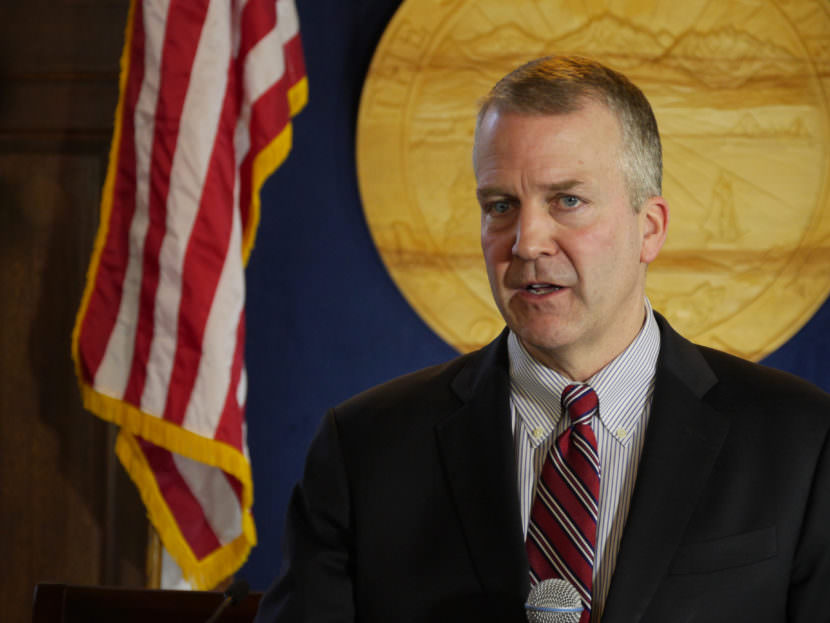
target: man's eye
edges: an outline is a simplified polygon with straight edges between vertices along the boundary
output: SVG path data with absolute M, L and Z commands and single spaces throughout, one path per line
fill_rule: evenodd
M 575 208 L 579 206 L 582 202 L 580 198 L 572 195 L 564 195 L 559 198 L 560 204 L 566 208 Z
M 486 209 L 489 213 L 498 215 L 500 214 L 504 214 L 510 210 L 511 206 L 508 202 L 504 201 L 495 201 L 487 204 Z

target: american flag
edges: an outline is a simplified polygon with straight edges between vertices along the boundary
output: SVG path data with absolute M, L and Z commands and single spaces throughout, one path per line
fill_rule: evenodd
M 307 85 L 294 0 L 132 0 L 121 62 L 120 91 L 109 163 L 101 199 L 101 220 L 73 337 L 73 355 L 85 406 L 95 414 L 121 426 L 115 450 L 137 487 L 163 543 L 194 588 L 212 588 L 240 567 L 257 539 L 252 514 L 253 491 L 244 417 L 246 399 L 244 294 L 244 266 L 251 250 L 259 215 L 259 190 L 266 177 L 286 158 L 291 146 L 291 119 L 307 102 Z

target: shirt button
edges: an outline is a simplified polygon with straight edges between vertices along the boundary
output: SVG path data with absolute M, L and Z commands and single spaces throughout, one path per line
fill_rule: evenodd
M 615 434 L 617 438 L 617 439 L 621 441 L 625 439 L 627 435 L 627 431 L 623 428 L 618 428 Z
M 540 427 L 536 427 L 532 432 L 532 437 L 533 435 L 534 439 L 538 439 L 544 436 L 544 430 Z

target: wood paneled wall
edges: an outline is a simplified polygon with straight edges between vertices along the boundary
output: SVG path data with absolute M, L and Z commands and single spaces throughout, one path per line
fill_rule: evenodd
M 29 621 L 33 587 L 39 581 L 136 586 L 144 585 L 147 521 L 137 493 L 113 454 L 115 429 L 82 409 L 70 355 L 71 333 L 97 226 L 100 191 L 105 174 L 118 87 L 118 69 L 128 4 L 125 0 L 4 1 L 0 7 L 0 547 L 0 621 Z

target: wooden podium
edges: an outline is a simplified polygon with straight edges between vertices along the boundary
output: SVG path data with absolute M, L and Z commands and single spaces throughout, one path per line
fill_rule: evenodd
M 133 623 L 205 623 L 225 599 L 222 592 L 132 589 L 41 583 L 36 586 L 34 594 L 32 623 L 88 623 L 92 622 Z M 219 619 L 219 623 L 249 623 L 253 621 L 262 593 L 250 593 L 238 603 L 227 607 Z

